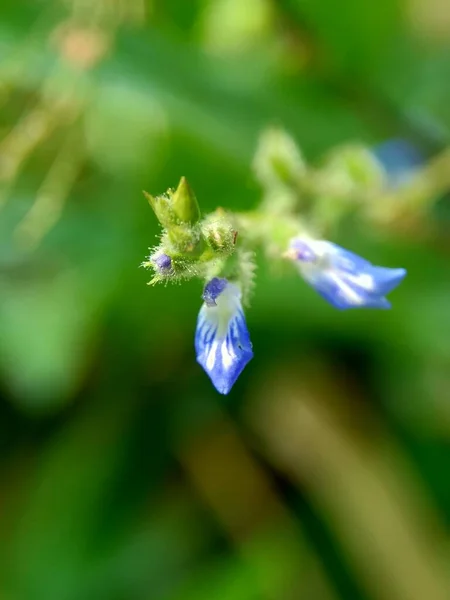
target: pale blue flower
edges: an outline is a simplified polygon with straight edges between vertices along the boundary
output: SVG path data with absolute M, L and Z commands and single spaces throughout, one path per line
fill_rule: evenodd
M 204 303 L 199 313 L 195 338 L 195 346 L 197 361 L 207 373 L 218 392 L 227 395 L 246 365 L 253 357 L 252 348 L 241 303 L 241 294 L 239 286 L 223 278 L 214 278 L 205 286 L 203 294 Z
M 405 268 L 388 268 L 373 266 L 370 262 L 347 250 L 331 242 L 306 238 L 295 238 L 291 242 L 287 256 L 294 259 L 303 277 L 321 296 L 335 307 L 341 310 L 360 307 L 387 309 L 391 306 L 385 295 L 392 291 L 402 280 L 406 274 Z

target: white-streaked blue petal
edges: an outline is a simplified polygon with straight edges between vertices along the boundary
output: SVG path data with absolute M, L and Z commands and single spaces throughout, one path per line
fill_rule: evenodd
M 306 239 L 296 239 L 291 242 L 290 255 L 296 260 L 302 275 L 308 283 L 317 290 L 320 295 L 336 308 L 343 310 L 351 308 L 370 308 L 387 309 L 391 306 L 389 302 L 384 296 L 395 288 L 406 275 L 406 271 L 402 269 L 392 269 L 374 266 L 363 258 L 337 245 L 327 241 Z
M 195 346 L 197 361 L 203 368 L 219 393 L 228 394 L 237 379 L 247 364 L 253 356 L 252 348 L 241 304 L 241 294 L 238 286 L 223 279 L 215 278 L 206 285 L 203 296 L 205 301 L 199 313 L 195 338 Z
M 406 270 L 402 268 L 371 267 L 370 271 L 369 271 L 374 280 L 377 294 L 385 295 L 392 291 L 403 280 L 406 275 Z
M 357 285 L 350 281 L 327 272 L 322 274 L 309 282 L 321 296 L 336 308 L 343 310 L 360 307 L 371 308 L 387 309 L 391 306 L 388 300 L 382 296 L 375 294 L 369 292 L 362 287 Z
M 352 273 L 359 273 L 366 270 L 368 268 L 372 267 L 370 262 L 356 254 L 338 245 L 330 242 L 323 242 L 323 252 L 328 255 L 335 268 Z

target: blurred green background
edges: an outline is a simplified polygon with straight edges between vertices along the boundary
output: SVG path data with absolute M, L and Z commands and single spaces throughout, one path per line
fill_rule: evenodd
M 450 270 L 449 219 L 444 198 L 419 230 L 404 230 L 400 224 L 388 232 L 367 225 L 342 224 L 337 241 L 380 265 L 407 267 L 408 277 L 393 297 L 392 312 L 335 312 L 291 271 L 276 273 L 260 260 L 256 292 L 247 319 L 256 355 L 228 397 L 218 396 L 194 358 L 193 337 L 202 284 L 146 287 L 150 275 L 138 267 L 159 234 L 156 221 L 141 192 L 161 193 L 187 176 L 205 212 L 219 206 L 239 210 L 254 208 L 261 195 L 250 168 L 260 132 L 269 125 L 282 125 L 294 136 L 308 159 L 314 162 L 336 145 L 356 140 L 370 146 L 392 137 L 406 137 L 431 156 L 447 146 L 450 136 L 450 5 L 444 0 L 60 0 L 2 0 L 0 9 L 0 600 L 441 600 L 450 599 Z

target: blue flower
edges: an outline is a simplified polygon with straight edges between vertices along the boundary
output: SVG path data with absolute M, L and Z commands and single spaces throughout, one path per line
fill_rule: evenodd
M 387 309 L 391 306 L 385 295 L 392 291 L 403 279 L 407 273 L 403 268 L 386 268 L 374 266 L 369 262 L 355 254 L 331 242 L 306 238 L 295 238 L 291 242 L 287 256 L 295 260 L 302 276 L 321 296 L 335 307 L 342 310 L 362 307 Z
M 195 338 L 195 345 L 197 361 L 207 373 L 218 392 L 227 395 L 246 365 L 253 357 L 252 346 L 249 336 L 241 303 L 241 293 L 239 287 L 223 278 L 214 278 L 205 286 L 203 294 L 204 303 L 199 313 Z

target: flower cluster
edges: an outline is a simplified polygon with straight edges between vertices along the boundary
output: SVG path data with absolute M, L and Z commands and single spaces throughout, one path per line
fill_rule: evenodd
M 351 164 L 354 171 L 355 157 L 361 159 L 358 165 L 369 164 L 369 176 L 353 180 L 347 175 L 346 190 L 366 189 L 368 179 L 383 166 L 388 148 L 381 148 L 379 152 L 356 154 L 347 148 L 337 162 L 335 155 L 322 173 L 309 173 L 298 150 L 289 138 L 285 144 L 283 134 L 278 133 L 271 148 L 270 161 L 264 162 L 266 137 L 257 154 L 256 171 L 266 188 L 266 195 L 260 210 L 252 213 L 229 213 L 219 210 L 202 218 L 195 196 L 184 178 L 176 190 L 156 198 L 147 195 L 151 205 L 164 229 L 159 246 L 154 248 L 144 266 L 153 269 L 154 277 L 150 283 L 199 277 L 204 280 L 203 301 L 198 317 L 195 338 L 196 358 L 219 393 L 228 394 L 253 355 L 252 347 L 243 308 L 252 284 L 254 270 L 253 251 L 256 246 L 262 246 L 269 257 L 290 259 L 302 277 L 320 296 L 336 309 L 364 308 L 387 309 L 392 306 L 386 296 L 406 277 L 405 269 L 376 266 L 354 253 L 334 243 L 310 234 L 303 212 L 313 214 L 314 196 L 311 192 L 311 181 L 319 182 L 318 189 L 323 190 L 324 172 L 335 175 L 336 164 Z M 411 159 L 399 166 L 402 178 L 411 167 Z M 400 185 L 397 172 L 392 185 Z M 342 186 L 335 197 L 342 198 Z M 386 167 L 386 179 L 389 185 L 389 171 Z M 298 206 L 294 203 L 297 194 L 299 198 Z M 283 160 L 284 170 L 279 167 Z M 277 172 L 283 175 L 277 179 Z

